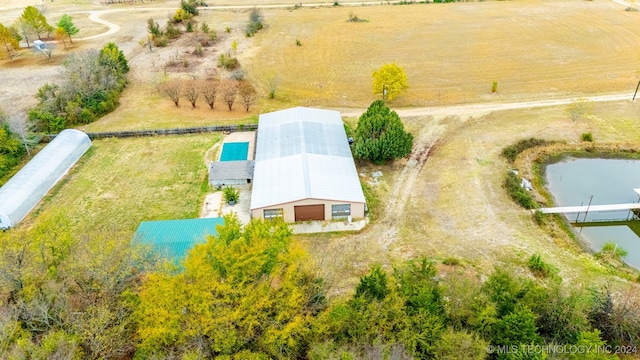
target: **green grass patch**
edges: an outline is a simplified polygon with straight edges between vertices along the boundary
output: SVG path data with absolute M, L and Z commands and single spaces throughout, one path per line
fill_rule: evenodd
M 366 183 L 362 183 L 362 187 L 365 198 L 367 204 L 369 217 L 370 221 L 375 221 L 378 217 L 380 213 L 381 209 L 381 202 L 378 196 L 372 186 Z
M 76 235 L 89 235 L 102 228 L 107 228 L 113 231 L 133 234 L 141 221 L 156 220 L 194 218 L 198 216 L 203 199 L 208 188 L 205 184 L 207 173 L 204 157 L 205 152 L 217 142 L 221 140 L 221 134 L 213 133 L 198 135 L 169 136 L 121 139 L 96 140 L 88 152 L 61 183 L 57 185 L 32 216 L 30 221 L 38 222 L 38 212 L 50 209 L 64 209 Z

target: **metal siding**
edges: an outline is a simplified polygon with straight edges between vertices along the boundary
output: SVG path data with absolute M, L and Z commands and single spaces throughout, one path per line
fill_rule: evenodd
M 325 204 L 315 204 L 317 205 L 294 206 L 295 221 L 312 221 L 325 220 Z
M 298 107 L 260 115 L 256 148 L 256 160 L 251 205 L 251 210 L 311 198 L 315 198 L 347 202 L 366 202 L 363 193 L 339 112 L 330 110 Z
M 181 260 L 186 256 L 187 252 L 197 244 L 206 242 L 207 236 L 216 236 L 216 225 L 222 225 L 224 221 L 223 218 L 203 218 L 199 219 L 172 220 L 160 221 L 152 221 L 142 222 L 135 233 L 133 241 L 139 243 L 152 245 L 155 251 L 159 252 L 163 256 L 175 261 Z

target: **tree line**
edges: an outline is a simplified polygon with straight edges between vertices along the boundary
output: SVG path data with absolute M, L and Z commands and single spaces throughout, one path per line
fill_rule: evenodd
M 194 109 L 199 99 L 203 99 L 209 107 L 213 110 L 216 101 L 221 101 L 230 112 L 239 97 L 247 113 L 255 102 L 258 98 L 258 93 L 251 83 L 245 80 L 225 79 L 220 80 L 216 79 L 205 80 L 191 79 L 172 79 L 160 83 L 158 89 L 161 94 L 167 97 L 178 107 L 181 99 L 186 99 Z
M 112 41 L 99 51 L 90 50 L 74 54 L 63 64 L 63 81 L 59 84 L 52 84 L 48 83 L 39 88 L 36 96 L 38 100 L 37 106 L 29 111 L 29 118 L 35 125 L 37 131 L 48 133 L 56 133 L 66 128 L 82 124 L 87 124 L 112 111 L 117 107 L 120 95 L 127 83 L 126 75 L 129 70 L 128 63 L 123 53 Z
M 51 33 L 54 32 L 57 38 L 62 40 L 66 48 L 66 41 L 73 43 L 72 36 L 76 35 L 79 31 L 73 22 L 72 17 L 64 13 L 55 27 L 49 24 L 45 16 L 35 6 L 27 6 L 19 18 L 10 26 L 6 26 L 0 23 L 0 58 L 8 57 L 11 62 L 20 48 L 20 41 L 25 41 L 28 48 L 36 37 L 39 40 L 47 39 L 51 37 Z M 46 49 L 41 49 L 41 51 L 51 57 L 51 45 Z
M 423 258 L 398 263 L 388 270 L 375 265 L 368 274 L 363 275 L 351 295 L 335 298 L 327 297 L 328 287 L 309 260 L 309 255 L 292 238 L 290 227 L 279 221 L 254 220 L 243 227 L 235 215 L 227 215 L 216 236 L 193 248 L 182 263 L 165 262 L 151 250 L 104 230 L 89 237 L 71 235 L 68 221 L 61 213 L 46 214 L 37 226 L 0 234 L 0 349 L 0 358 L 48 358 L 119 359 L 123 358 L 236 359 L 542 359 L 554 356 L 540 351 L 525 351 L 543 345 L 569 345 L 594 351 L 562 355 L 570 359 L 611 359 L 615 356 L 594 349 L 637 349 L 640 338 L 640 293 L 637 286 L 629 286 L 627 292 L 617 293 L 606 287 L 569 285 L 554 271 L 539 271 L 542 260 L 538 255 L 526 268 L 496 269 L 488 275 L 480 274 L 456 258 L 438 262 Z M 501 353 L 491 351 L 497 347 L 521 350 Z

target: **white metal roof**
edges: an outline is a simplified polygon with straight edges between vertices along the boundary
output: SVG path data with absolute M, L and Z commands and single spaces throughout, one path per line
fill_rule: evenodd
M 364 203 L 365 199 L 349 146 L 341 117 L 337 111 L 299 107 L 288 109 L 260 115 L 256 148 L 256 156 L 251 204 L 251 209 L 262 208 L 305 199 L 314 199 Z
M 84 132 L 68 129 L 61 132 L 2 187 L 0 189 L 0 228 L 4 228 L 14 226 L 28 214 L 46 194 L 69 170 L 91 145 L 89 137 Z

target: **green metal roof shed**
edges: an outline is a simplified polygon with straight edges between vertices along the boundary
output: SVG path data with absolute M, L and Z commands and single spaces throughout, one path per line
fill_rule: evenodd
M 160 221 L 147 221 L 140 224 L 133 238 L 133 242 L 138 242 L 144 244 L 151 244 L 162 256 L 175 261 L 183 260 L 189 250 L 197 244 L 206 242 L 207 236 L 216 236 L 216 226 L 224 223 L 224 218 L 200 218 L 198 219 L 170 220 Z

